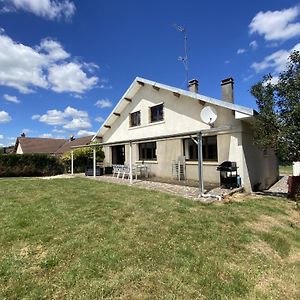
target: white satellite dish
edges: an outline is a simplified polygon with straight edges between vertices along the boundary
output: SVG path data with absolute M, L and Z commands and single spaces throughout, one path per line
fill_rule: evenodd
M 201 110 L 200 115 L 200 117 L 203 122 L 207 124 L 212 124 L 216 121 L 217 117 L 217 112 L 215 108 L 211 106 L 206 106 Z

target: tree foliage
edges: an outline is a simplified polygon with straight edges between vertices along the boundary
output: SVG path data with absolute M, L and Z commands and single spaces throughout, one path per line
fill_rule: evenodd
M 257 144 L 263 148 L 274 148 L 279 156 L 281 160 L 289 162 L 300 160 L 300 55 L 299 51 L 294 51 L 289 58 L 286 70 L 280 73 L 277 83 L 273 83 L 273 79 L 271 75 L 264 76 L 263 80 L 252 86 L 251 93 L 256 99 L 259 111 L 259 114 L 256 119 L 255 128 L 255 140 Z
M 82 172 L 86 169 L 85 168 L 92 165 L 93 157 L 93 148 L 91 147 L 85 147 L 83 148 L 78 148 L 73 150 L 74 170 L 76 172 Z M 70 151 L 63 154 L 62 159 L 62 160 L 67 168 L 69 168 L 71 163 L 71 151 Z M 97 162 L 102 161 L 103 161 L 104 157 L 104 153 L 101 146 L 96 146 L 96 158 Z M 90 143 L 95 145 L 95 142 Z

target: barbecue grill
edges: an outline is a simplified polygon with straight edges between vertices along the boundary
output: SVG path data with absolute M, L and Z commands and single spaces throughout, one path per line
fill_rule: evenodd
M 217 172 L 218 170 L 220 173 L 220 185 L 230 189 L 235 188 L 238 186 L 237 178 L 238 178 L 237 170 L 238 168 L 236 162 L 228 161 L 224 161 L 224 162 L 220 164 L 217 168 Z

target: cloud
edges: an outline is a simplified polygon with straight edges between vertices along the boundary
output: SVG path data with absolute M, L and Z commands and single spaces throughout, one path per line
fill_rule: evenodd
M 23 128 L 25 129 L 22 129 L 21 133 L 25 133 L 26 135 L 35 131 L 32 130 L 27 128 Z
M 31 117 L 37 120 L 38 120 L 43 123 L 53 126 L 61 126 L 65 129 L 70 130 L 75 130 L 86 129 L 92 127 L 92 126 L 89 119 L 88 113 L 85 111 L 81 111 L 76 109 L 69 106 L 63 111 L 55 110 L 57 109 L 52 110 L 48 110 L 46 114 L 42 115 L 35 115 Z M 56 132 L 60 129 L 55 128 Z
M 82 93 L 90 89 L 95 86 L 98 80 L 95 76 L 88 78 L 86 74 L 82 70 L 81 65 L 76 63 L 72 62 L 68 63 L 59 65 L 54 65 L 49 68 L 49 72 L 48 79 L 52 86 L 52 89 L 56 92 L 66 92 L 70 91 L 78 93 Z
M 100 99 L 102 100 L 98 100 L 94 105 L 98 107 L 99 108 L 108 108 L 112 106 L 112 102 L 108 99 Z
M 76 8 L 73 2 L 68 0 L 61 1 L 53 0 L 2 0 L 2 12 L 14 12 L 18 10 L 21 10 L 32 13 L 40 17 L 46 18 L 51 20 L 64 18 L 68 20 L 74 15 Z
M 0 123 L 7 123 L 11 121 L 12 119 L 10 115 L 6 112 L 4 111 L 0 111 Z
M 38 114 L 34 115 L 30 118 L 33 120 L 36 120 L 40 118 L 40 115 Z
M 267 69 L 272 69 L 276 72 L 281 72 L 285 70 L 290 53 L 296 50 L 300 51 L 300 43 L 298 43 L 290 50 L 280 50 L 275 52 L 270 55 L 265 57 L 261 62 L 254 62 L 251 66 L 256 72 L 257 73 L 264 71 Z
M 13 96 L 6 94 L 4 94 L 3 97 L 6 101 L 18 104 L 19 102 L 20 104 L 20 100 L 17 100 L 19 99 L 15 96 Z
M 61 133 L 59 134 L 65 133 L 65 130 L 61 129 L 59 129 L 55 128 L 51 131 L 55 133 Z
M 237 54 L 242 54 L 246 52 L 247 50 L 243 48 L 240 48 L 237 50 Z
M 78 137 L 88 136 L 91 135 L 95 135 L 96 132 L 84 130 L 79 130 L 77 134 Z
M 4 135 L 2 134 L 0 134 L 0 139 L 4 139 Z
M 100 123 L 104 122 L 104 118 L 100 116 L 96 118 L 95 117 L 95 121 L 99 122 Z
M 253 41 L 249 43 L 249 45 L 252 50 L 256 50 L 258 48 L 258 44 L 257 41 L 253 40 Z
M 85 62 L 72 61 L 71 55 L 65 51 L 60 43 L 48 38 L 41 41 L 40 45 L 34 47 L 30 47 L 14 41 L 2 31 L 0 35 L 0 85 L 11 87 L 16 89 L 22 93 L 33 93 L 37 88 L 48 89 L 57 92 L 66 92 L 83 93 L 96 86 L 98 79 L 96 76 L 88 76 L 88 69 L 92 67 L 87 68 Z
M 50 133 L 45 133 L 38 136 L 41 138 L 51 138 L 54 136 Z
M 263 12 L 261 11 L 254 17 L 249 25 L 249 30 L 250 34 L 258 33 L 258 34 L 263 36 L 265 40 L 270 41 L 284 41 L 289 39 L 300 35 L 300 22 L 294 22 L 300 13 L 300 6 L 296 6 L 291 8 L 278 11 L 271 11 Z

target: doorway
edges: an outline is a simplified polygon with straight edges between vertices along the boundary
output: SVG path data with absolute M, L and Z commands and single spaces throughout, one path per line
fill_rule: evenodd
M 124 165 L 125 161 L 125 145 L 118 145 L 116 146 L 112 146 L 112 164 L 115 164 Z

